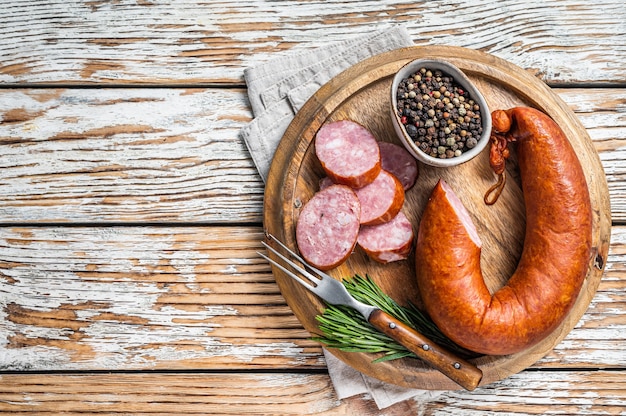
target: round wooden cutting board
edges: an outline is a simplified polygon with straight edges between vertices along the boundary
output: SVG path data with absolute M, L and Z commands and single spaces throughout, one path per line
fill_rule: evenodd
M 296 250 L 295 225 L 301 208 L 318 189 L 318 182 L 324 175 L 314 152 L 314 136 L 323 123 L 343 119 L 351 119 L 365 126 L 380 140 L 401 144 L 395 135 L 390 113 L 390 89 L 393 76 L 405 63 L 418 58 L 437 58 L 446 60 L 460 68 L 484 95 L 490 111 L 518 106 L 530 106 L 542 110 L 554 119 L 566 133 L 585 169 L 593 210 L 593 253 L 584 285 L 573 309 L 561 326 L 536 346 L 517 354 L 504 356 L 482 356 L 472 360 L 484 373 L 481 386 L 503 379 L 528 367 L 544 356 L 568 334 L 584 313 L 596 291 L 601 278 L 608 250 L 611 224 L 608 189 L 602 166 L 586 131 L 574 114 L 546 85 L 525 71 L 503 60 L 478 51 L 455 47 L 429 46 L 404 48 L 376 56 L 353 66 L 324 85 L 300 110 L 286 132 L 277 150 L 269 173 L 265 195 L 264 220 L 266 230 Z M 437 168 L 421 165 L 418 181 L 407 193 L 403 210 L 412 222 L 416 233 L 425 204 L 436 182 L 442 177 L 451 186 L 470 212 L 483 244 L 481 266 L 487 283 L 492 291 L 504 285 L 515 269 L 523 247 L 525 220 L 524 206 L 515 152 L 507 165 L 508 182 L 496 205 L 486 206 L 483 201 L 484 192 L 497 180 L 489 167 L 487 150 L 471 161 L 455 168 Z M 403 386 L 424 389 L 459 389 L 458 385 L 419 360 L 409 358 L 373 364 L 376 355 L 360 353 L 346 353 L 330 349 L 333 354 L 361 372 L 384 381 Z M 420 306 L 421 298 L 415 279 L 413 254 L 405 261 L 383 265 L 370 261 L 358 246 L 347 262 L 328 273 L 338 279 L 350 277 L 356 274 L 369 275 L 388 294 L 401 304 L 410 301 Z M 323 312 L 323 303 L 274 267 L 273 272 L 284 297 L 306 329 L 313 333 L 319 333 L 315 317 Z

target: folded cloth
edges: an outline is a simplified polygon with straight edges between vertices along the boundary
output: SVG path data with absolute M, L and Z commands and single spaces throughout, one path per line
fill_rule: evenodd
M 438 390 L 426 390 L 405 388 L 380 381 L 380 380 L 364 375 L 341 361 L 326 350 L 324 350 L 324 354 L 331 379 L 337 395 L 339 399 L 361 394 L 369 394 L 380 410 L 402 401 L 410 399 L 419 402 L 433 400 L 441 395 L 446 391 Z
M 248 94 L 254 117 L 252 121 L 242 129 L 241 133 L 262 178 L 266 180 L 273 155 L 285 131 L 299 109 L 320 87 L 344 70 L 365 59 L 383 52 L 414 45 L 405 28 L 401 26 L 392 26 L 372 33 L 312 50 L 282 55 L 256 67 L 245 69 L 244 75 L 248 89 Z M 364 375 L 344 363 L 325 350 L 324 351 L 330 378 L 340 399 L 360 394 L 369 394 L 380 409 L 410 398 L 417 400 L 433 399 L 443 392 L 408 389 L 384 383 Z
M 298 110 L 320 87 L 344 70 L 365 59 L 378 54 L 413 44 L 405 28 L 401 26 L 393 26 L 367 35 L 311 50 L 280 56 L 256 67 L 245 69 L 244 75 L 248 89 L 248 94 L 254 117 L 253 121 L 244 127 L 241 133 L 262 178 L 266 180 L 274 153 L 285 131 Z

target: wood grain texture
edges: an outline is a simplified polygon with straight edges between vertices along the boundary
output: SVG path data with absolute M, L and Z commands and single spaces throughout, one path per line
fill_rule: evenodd
M 602 162 L 611 197 L 611 208 L 613 221 L 621 224 L 626 222 L 626 172 L 626 130 L 624 126 L 626 122 L 626 91 L 619 89 L 588 90 L 579 88 L 557 90 L 559 95 L 575 113 L 586 129 L 592 140 Z M 600 99 L 595 99 L 585 93 L 580 95 L 583 91 L 590 92 Z
M 576 83 L 625 83 L 626 53 L 625 27 L 626 11 L 621 0 L 604 0 L 591 3 L 580 0 L 553 0 L 548 8 L 541 0 L 519 2 L 514 0 L 414 2 L 405 0 L 324 2 L 314 1 L 294 2 L 286 1 L 232 3 L 224 0 L 196 1 L 122 1 L 110 2 L 79 0 L 64 2 L 50 0 L 33 3 L 23 0 L 7 3 L 0 21 L 0 57 L 0 83 L 11 84 L 23 83 L 136 84 L 242 83 L 243 68 L 265 61 L 271 54 L 291 49 L 301 50 L 367 33 L 392 24 L 405 24 L 417 45 L 442 44 L 467 47 L 492 53 L 527 69 L 551 84 Z
M 267 262 L 258 256 L 263 230 L 259 227 L 224 226 L 212 227 L 0 227 L 0 371 L 187 369 L 321 369 L 325 366 L 320 346 L 312 341 L 282 297 Z M 600 362 L 604 368 L 626 368 L 626 227 L 613 227 L 612 244 L 604 277 L 586 313 L 567 337 L 533 368 L 595 368 Z
M 192 368 L 251 368 L 294 367 L 323 368 L 324 362 L 318 346 L 301 327 L 284 301 L 265 261 L 258 256 L 262 234 L 258 227 L 210 228 L 109 227 L 105 228 L 47 227 L 43 228 L 0 228 L 0 351 L 0 370 L 22 370 Z
M 623 415 L 626 408 L 626 381 L 620 373 L 605 371 L 590 372 L 572 371 L 554 371 L 547 378 L 544 373 L 524 372 L 491 386 L 479 388 L 473 392 L 450 392 L 404 401 L 379 411 L 367 394 L 338 401 L 327 374 L 200 373 L 188 374 L 157 373 L 137 374 L 112 374 L 0 375 L 0 413 L 74 416 L 86 414 L 154 416 L 164 414 L 206 415 L 266 415 L 375 416 L 433 415 L 468 416 L 503 414 L 530 415 Z
M 261 222 L 264 186 L 239 134 L 240 130 L 251 118 L 244 89 L 103 89 L 79 89 L 30 89 L 0 90 L 0 223 L 86 222 L 91 223 L 165 222 L 198 223 Z M 626 89 L 590 89 L 554 89 L 572 109 L 588 132 L 601 159 L 609 187 L 614 221 L 626 222 L 626 164 Z
M 37 89 L 33 90 L 5 90 L 0 92 L 0 198 L 0 222 L 162 222 L 167 221 L 190 222 L 259 222 L 263 185 L 238 131 L 250 117 L 244 90 L 199 89 L 112 89 L 95 91 L 90 89 Z

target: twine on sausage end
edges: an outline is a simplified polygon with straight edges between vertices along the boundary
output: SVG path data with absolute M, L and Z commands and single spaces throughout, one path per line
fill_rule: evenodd
M 497 201 L 505 186 L 506 182 L 506 172 L 504 171 L 498 175 L 498 181 L 488 189 L 484 196 L 484 203 L 487 205 L 493 205 Z
M 507 134 L 511 131 L 513 121 L 508 112 L 504 110 L 495 110 L 492 114 L 493 125 L 490 140 L 490 155 L 489 159 L 490 165 L 493 170 L 498 176 L 498 181 L 488 189 L 484 196 L 484 201 L 486 205 L 493 205 L 498 199 L 506 184 L 506 171 L 505 173 L 506 161 L 510 155 L 508 147 L 508 143 L 516 140 L 514 136 Z

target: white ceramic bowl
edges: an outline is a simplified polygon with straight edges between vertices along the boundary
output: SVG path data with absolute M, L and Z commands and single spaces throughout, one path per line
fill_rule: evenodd
M 431 166 L 442 167 L 454 166 L 469 161 L 485 149 L 489 141 L 492 120 L 490 112 L 484 98 L 462 71 L 450 63 L 435 59 L 419 59 L 410 62 L 401 68 L 394 77 L 391 89 L 391 114 L 395 131 L 407 150 L 418 160 Z M 397 112 L 397 89 L 402 80 L 415 73 L 424 67 L 432 71 L 438 70 L 452 77 L 454 83 L 460 85 L 480 107 L 480 111 L 482 126 L 482 134 L 478 140 L 476 146 L 470 149 L 465 149 L 460 156 L 443 159 L 431 156 L 422 151 L 406 131 Z

